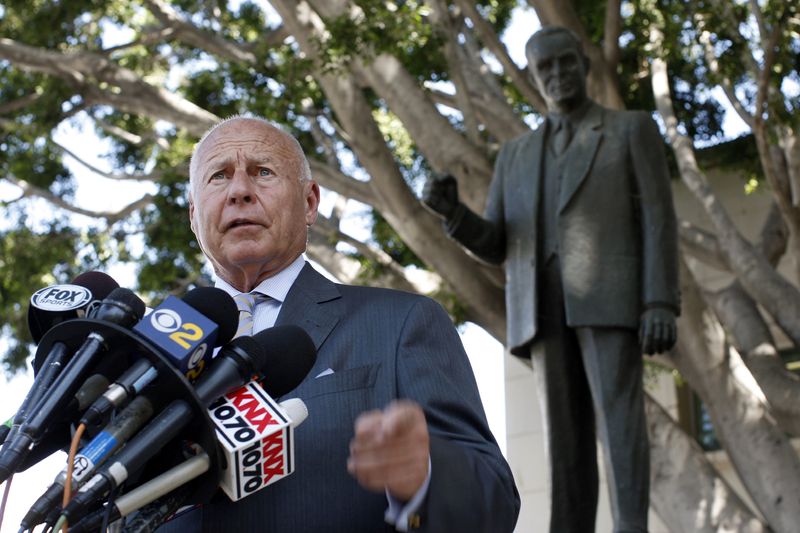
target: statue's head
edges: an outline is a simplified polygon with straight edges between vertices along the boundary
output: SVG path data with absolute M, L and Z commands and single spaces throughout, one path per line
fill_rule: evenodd
M 545 26 L 530 37 L 525 47 L 529 73 L 546 102 L 549 110 L 563 113 L 578 108 L 587 98 L 586 83 L 590 62 L 583 49 L 580 39 L 569 29 L 557 26 Z

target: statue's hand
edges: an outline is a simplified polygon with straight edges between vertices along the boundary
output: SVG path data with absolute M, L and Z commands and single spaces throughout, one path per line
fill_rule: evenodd
M 455 178 L 450 175 L 441 176 L 439 175 L 433 175 L 426 180 L 422 192 L 422 202 L 430 210 L 439 216 L 449 220 L 452 218 L 459 204 L 457 183 Z
M 675 313 L 670 309 L 662 307 L 657 307 L 646 310 L 642 315 L 640 325 L 639 337 L 641 348 L 643 353 L 650 355 L 667 351 L 672 348 L 677 339 L 677 329 Z

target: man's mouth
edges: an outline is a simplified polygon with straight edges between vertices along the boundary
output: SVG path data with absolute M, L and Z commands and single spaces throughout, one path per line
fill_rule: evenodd
M 256 222 L 248 219 L 237 219 L 228 224 L 226 230 L 234 229 L 240 227 L 253 226 L 260 225 Z

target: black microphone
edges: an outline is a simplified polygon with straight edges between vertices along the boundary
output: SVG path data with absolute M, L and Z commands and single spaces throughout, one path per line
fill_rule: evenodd
M 254 336 L 265 349 L 265 359 L 261 367 L 260 375 L 264 377 L 258 382 L 271 397 L 277 399 L 287 394 L 297 387 L 307 375 L 316 362 L 317 351 L 313 341 L 306 331 L 297 325 L 280 325 L 261 331 Z
M 236 329 L 237 308 L 233 300 L 226 292 L 216 288 L 198 288 L 190 291 L 182 298 L 184 306 L 171 297 L 166 300 L 134 326 L 133 330 L 160 348 L 160 352 L 170 364 L 191 379 L 199 376 L 211 355 L 210 345 L 214 347 L 221 346 L 229 341 Z M 121 406 L 147 385 L 157 378 L 158 372 L 149 360 L 143 358 L 138 360 L 99 398 L 88 408 L 80 422 L 90 426 L 105 422 L 113 409 Z M 204 323 L 198 313 L 212 322 Z M 191 342 L 187 342 L 187 335 L 192 335 Z
M 76 276 L 70 284 L 56 285 L 41 289 L 32 295 L 30 305 L 28 309 L 28 327 L 34 342 L 38 344 L 44 334 L 54 326 L 64 321 L 76 318 L 82 318 L 98 307 L 103 299 L 120 286 L 115 280 L 103 272 L 95 271 L 89 271 Z
M 84 383 L 58 417 L 63 421 L 49 426 L 38 444 L 33 448 L 17 471 L 23 471 L 59 450 L 65 450 L 69 445 L 69 422 L 82 412 L 105 390 L 109 383 L 108 379 L 101 374 L 92 374 Z
M 195 392 L 204 406 L 208 406 L 219 396 L 235 390 L 251 380 L 254 376 L 263 377 L 269 374 L 268 382 L 279 391 L 294 389 L 303 379 L 313 365 L 317 353 L 312 340 L 302 328 L 290 325 L 270 328 L 261 332 L 254 337 L 238 337 L 222 348 L 210 367 L 195 384 Z M 185 400 L 175 400 L 135 436 L 88 481 L 83 486 L 61 514 L 70 522 L 75 522 L 83 517 L 90 506 L 125 481 L 130 473 L 136 472 L 167 443 L 175 437 L 190 420 L 193 411 Z M 281 364 L 283 359 L 296 360 L 300 370 L 289 370 L 290 364 Z M 271 368 L 273 364 L 281 368 L 274 381 L 271 375 Z
M 87 444 L 80 451 L 74 458 L 71 486 L 74 491 L 101 465 L 149 420 L 154 410 L 152 401 L 145 396 L 138 396 Z M 60 508 L 60 501 L 67 479 L 67 471 L 65 467 L 57 476 L 51 485 L 45 492 L 31 507 L 21 522 L 21 528 L 30 529 L 43 522 L 49 511 L 54 508 Z
M 33 444 L 39 441 L 48 425 L 52 423 L 77 389 L 92 367 L 98 355 L 104 351 L 106 339 L 100 333 L 92 331 L 58 377 L 53 385 L 31 415 L 20 427 L 15 439 L 7 441 L 0 453 L 0 482 L 5 481 L 25 459 Z M 140 319 L 146 305 L 129 289 L 118 288 L 113 290 L 97 309 L 96 318 L 124 327 L 130 327 Z
M 197 383 L 195 390 L 206 406 L 217 398 L 234 390 L 255 377 L 264 378 L 261 384 L 265 391 L 274 398 L 284 395 L 298 386 L 311 369 L 316 359 L 316 348 L 305 330 L 295 325 L 283 325 L 266 329 L 251 337 L 245 336 L 236 338 L 223 349 L 212 364 L 213 374 Z
M 32 295 L 28 311 L 28 325 L 32 337 L 37 344 L 46 331 L 63 321 L 76 318 L 88 309 L 92 308 L 118 286 L 116 280 L 101 272 L 91 271 L 82 274 L 73 279 L 71 284 L 49 286 L 39 290 Z M 41 365 L 32 385 L 25 397 L 12 422 L 8 434 L 4 434 L 0 442 L 7 440 L 11 442 L 30 411 L 36 410 L 41 399 L 61 371 L 68 357 L 66 345 L 58 341 L 53 346 Z
M 208 471 L 210 464 L 210 458 L 204 451 L 182 462 L 163 473 L 115 499 L 69 528 L 70 533 L 85 533 L 98 530 L 106 516 L 110 523 L 126 516 L 125 529 L 127 533 L 137 531 L 154 531 L 168 517 L 181 507 L 190 494 L 189 482 Z
M 218 325 L 216 346 L 223 346 L 229 342 L 237 331 L 239 314 L 237 305 L 231 296 L 221 289 L 213 287 L 197 287 L 186 293 L 181 299 Z
M 141 358 L 136 361 L 85 410 L 79 422 L 89 427 L 95 426 L 107 421 L 111 414 L 113 409 L 119 407 L 132 398 L 145 387 L 154 381 L 158 374 L 157 370 L 147 359 Z

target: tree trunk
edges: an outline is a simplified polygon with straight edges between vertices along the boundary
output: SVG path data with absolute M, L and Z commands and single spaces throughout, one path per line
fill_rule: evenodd
M 679 322 L 679 336 L 674 359 L 677 368 L 703 401 L 710 415 L 716 434 L 753 500 L 774 531 L 778 533 L 797 532 L 797 518 L 800 514 L 800 461 L 789 440 L 769 414 L 762 392 L 735 350 L 729 350 L 720 324 L 707 308 L 690 272 L 682 261 L 681 278 L 682 312 Z
M 672 533 L 767 533 L 769 529 L 766 524 L 753 514 L 710 464 L 699 445 L 677 426 L 666 411 L 647 394 L 645 405 L 648 423 L 651 457 L 651 505 Z

